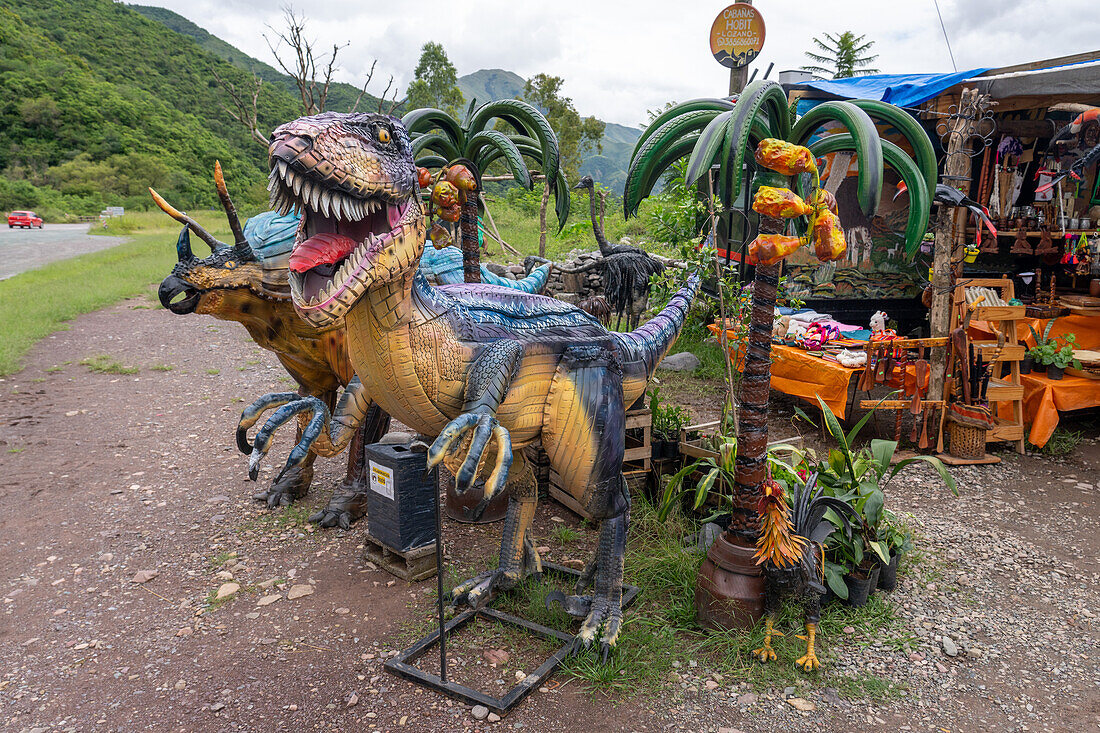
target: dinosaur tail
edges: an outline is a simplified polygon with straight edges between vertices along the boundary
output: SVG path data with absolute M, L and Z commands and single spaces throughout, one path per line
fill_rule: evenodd
M 639 362 L 643 363 L 646 380 L 652 376 L 658 364 L 673 345 L 682 328 L 699 286 L 700 278 L 698 273 L 692 273 L 686 283 L 670 300 L 665 308 L 635 331 L 628 333 L 614 333 L 620 343 L 624 362 Z

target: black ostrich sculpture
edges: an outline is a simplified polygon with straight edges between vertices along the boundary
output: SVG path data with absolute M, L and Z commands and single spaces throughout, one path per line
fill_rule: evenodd
M 586 175 L 575 185 L 573 189 L 587 189 L 590 199 L 590 213 L 593 231 L 602 257 L 577 268 L 570 268 L 555 264 L 556 268 L 567 273 L 583 273 L 598 268 L 603 270 L 606 301 L 617 316 L 615 329 L 619 330 L 623 315 L 627 316 L 629 330 L 637 329 L 641 315 L 647 308 L 651 275 L 663 273 L 665 266 L 640 248 L 629 245 L 608 243 L 597 216 L 596 196 L 593 179 Z

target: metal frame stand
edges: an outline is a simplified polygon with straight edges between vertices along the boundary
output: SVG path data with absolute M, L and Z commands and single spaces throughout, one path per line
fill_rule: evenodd
M 442 554 L 440 548 L 442 539 L 439 501 L 437 493 L 436 504 L 437 530 L 437 557 L 439 561 L 438 604 L 439 628 L 384 663 L 385 671 L 470 705 L 483 705 L 499 715 L 504 715 L 525 698 L 554 671 L 559 664 L 574 651 L 575 636 L 487 607 L 466 610 L 445 624 L 443 617 Z M 560 641 L 563 645 L 533 672 L 500 697 L 495 697 L 454 682 L 447 679 L 446 636 L 480 617 L 514 626 L 541 638 Z M 440 676 L 417 668 L 414 663 L 426 654 L 438 642 L 440 650 Z M 578 578 L 580 573 L 572 569 L 544 562 L 543 573 L 570 579 Z M 623 585 L 622 607 L 625 611 L 638 597 L 640 589 L 634 586 Z

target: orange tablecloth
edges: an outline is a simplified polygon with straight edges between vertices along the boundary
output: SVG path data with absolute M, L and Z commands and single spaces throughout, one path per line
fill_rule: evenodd
M 1059 317 L 1051 328 L 1049 338 L 1057 338 L 1069 333 L 1075 334 L 1077 349 L 1100 350 L 1100 316 L 1072 315 Z M 1031 336 L 1029 325 L 1041 335 L 1050 319 L 1027 319 L 1017 321 L 1017 339 L 1033 346 L 1035 341 Z M 970 335 L 988 339 L 993 333 L 988 323 L 984 321 L 972 321 L 970 329 Z
M 771 366 L 772 388 L 807 401 L 817 407 L 817 395 L 822 399 L 838 419 L 845 420 L 848 403 L 849 387 L 851 380 L 862 372 L 861 368 L 853 369 L 813 356 L 801 349 L 777 344 L 772 344 L 773 361 Z
M 820 396 L 836 417 L 842 420 L 846 418 L 849 390 L 852 379 L 862 372 L 862 368 L 852 369 L 810 354 L 802 349 L 773 343 L 771 347 L 772 358 L 771 371 L 771 388 L 807 401 L 812 407 L 818 407 L 816 396 Z M 735 333 L 727 330 L 731 352 L 736 348 Z M 734 361 L 737 371 L 741 370 L 740 354 L 734 353 Z M 709 328 L 716 336 L 719 332 L 717 325 L 712 323 Z
M 1061 380 L 1050 380 L 1045 375 L 1032 373 L 1021 375 L 1021 381 L 1024 387 L 1024 407 L 1025 421 L 1030 424 L 1029 440 L 1032 444 L 1042 447 L 1050 438 L 1059 422 L 1059 412 L 1100 406 L 1100 381 L 1086 378 L 1067 375 Z

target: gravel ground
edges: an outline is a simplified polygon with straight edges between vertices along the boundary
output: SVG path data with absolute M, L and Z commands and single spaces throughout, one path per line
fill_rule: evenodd
M 889 503 L 918 531 L 918 555 L 888 600 L 899 620 L 877 639 L 862 639 L 858 631 L 822 640 L 822 661 L 831 671 L 891 688 L 883 697 L 863 697 L 811 675 L 787 690 L 721 679 L 701 660 L 672 668 L 664 689 L 610 696 L 584 691 L 580 682 L 558 674 L 503 721 L 476 720 L 470 710 L 384 674 L 380 662 L 430 627 L 433 582 L 407 585 L 361 560 L 360 530 L 317 532 L 301 521 L 306 510 L 269 512 L 251 502 L 244 459 L 231 444 L 241 400 L 286 386 L 276 360 L 253 345 L 239 326 L 166 313 L 140 297 L 79 319 L 35 348 L 24 371 L 0 382 L 0 716 L 8 730 L 459 730 L 608 731 L 1097 730 L 1100 725 L 1100 597 L 1096 486 L 1100 449 L 1093 435 L 1066 461 L 1008 454 L 1000 465 L 955 470 L 961 495 L 949 495 L 926 470 L 910 469 L 888 489 Z M 594 535 L 564 508 L 547 501 L 538 512 L 534 532 L 558 563 L 586 556 Z M 447 524 L 452 564 L 483 568 L 499 540 L 499 527 Z M 344 468 L 338 458 L 322 462 L 307 505 L 322 503 Z M 141 369 L 136 373 L 93 373 L 76 362 L 99 353 Z M 544 539 L 561 523 L 583 532 L 582 542 L 562 548 Z M 286 439 L 271 454 L 286 455 Z

